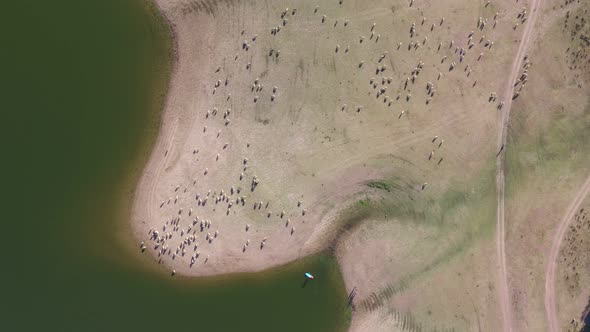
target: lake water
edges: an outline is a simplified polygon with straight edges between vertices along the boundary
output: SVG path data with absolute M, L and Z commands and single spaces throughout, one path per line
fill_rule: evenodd
M 350 313 L 344 306 L 347 296 L 335 259 L 325 256 L 312 257 L 265 273 L 206 279 L 172 278 L 155 264 L 150 257 L 141 254 L 130 236 L 127 219 L 135 183 L 155 139 L 163 97 L 168 78 L 170 41 L 160 19 L 140 0 L 39 0 L 35 1 L 9 1 L 3 5 L 0 23 L 2 71 L 2 129 L 0 133 L 2 148 L 2 244 L 3 251 L 1 324 L 4 331 L 331 331 L 346 329 Z M 303 287 L 303 274 L 307 271 L 313 272 L 317 279 Z

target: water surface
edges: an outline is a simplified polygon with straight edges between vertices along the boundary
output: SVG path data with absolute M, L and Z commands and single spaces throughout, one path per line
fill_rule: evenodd
M 321 255 L 261 274 L 195 280 L 171 277 L 154 264 L 151 258 L 140 254 L 129 234 L 128 215 L 135 183 L 154 142 L 170 67 L 170 40 L 162 21 L 141 0 L 59 0 L 55 1 L 9 1 L 3 5 L 0 22 L 2 47 L 2 127 L 0 131 L 2 146 L 2 246 L 3 250 L 2 289 L 3 308 L 0 319 L 4 331 L 327 331 L 344 329 L 349 313 L 344 307 L 346 295 L 335 260 Z M 304 271 L 314 272 L 317 279 L 302 288 Z

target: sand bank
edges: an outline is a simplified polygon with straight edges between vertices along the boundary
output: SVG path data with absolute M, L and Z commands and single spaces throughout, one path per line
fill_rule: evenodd
M 289 54 L 293 49 L 285 48 L 279 56 L 268 57 L 265 45 L 272 43 L 274 38 L 264 26 L 270 22 L 254 20 L 238 24 L 230 19 L 218 19 L 205 9 L 195 11 L 171 2 L 160 2 L 161 7 L 174 28 L 177 44 L 177 60 L 157 142 L 138 187 L 134 209 L 133 222 L 137 236 L 156 257 L 158 261 L 179 273 L 190 275 L 207 275 L 236 272 L 256 271 L 283 264 L 323 249 L 331 237 L 324 235 L 337 215 L 334 211 L 347 205 L 346 201 L 363 188 L 366 179 L 379 177 L 378 171 L 362 168 L 363 153 L 344 160 L 337 160 L 348 147 L 340 144 L 329 151 L 322 151 L 322 145 L 333 138 L 321 138 L 314 123 L 321 124 L 316 111 L 322 107 L 322 101 L 312 97 L 309 106 L 299 97 L 305 83 L 292 80 L 297 71 Z M 246 5 L 224 7 L 221 2 L 209 10 L 232 17 L 255 16 L 262 8 Z M 288 13 L 294 20 L 303 15 L 303 10 L 298 14 Z M 251 45 L 245 51 L 244 40 Z M 252 91 L 258 77 L 258 86 Z
M 319 227 L 325 232 L 330 221 L 324 217 L 339 215 L 333 211 L 349 206 L 350 200 L 365 189 L 367 181 L 379 179 L 396 168 L 409 174 L 406 191 L 419 193 L 430 176 L 424 166 L 411 162 L 437 152 L 428 167 L 440 166 L 448 144 L 456 149 L 453 140 L 443 146 L 444 137 L 434 144 L 429 141 L 445 127 L 458 120 L 453 112 L 443 114 L 435 121 L 416 113 L 437 98 L 434 92 L 415 92 L 415 98 L 404 87 L 406 80 L 399 72 L 387 71 L 387 66 L 421 67 L 435 82 L 439 72 L 422 68 L 424 63 L 406 55 L 394 63 L 394 35 L 372 27 L 372 20 L 381 18 L 368 7 L 363 8 L 365 15 L 354 14 L 354 7 L 346 8 L 335 3 L 315 12 L 315 4 L 310 1 L 283 13 L 287 3 L 238 4 L 230 1 L 206 4 L 160 1 L 160 6 L 173 25 L 178 46 L 178 56 L 159 136 L 139 186 L 133 217 L 138 237 L 147 242 L 155 229 L 161 239 L 172 236 L 166 243 L 166 254 L 159 245 L 163 262 L 182 273 L 197 275 L 259 270 L 289 261 L 321 249 L 330 240 L 314 232 Z M 199 262 L 209 257 L 208 264 L 189 265 L 196 242 Z M 185 246 L 185 255 L 175 251 L 188 234 L 194 235 Z M 463 119 L 475 126 L 484 126 L 486 122 Z M 264 248 L 259 248 L 266 237 Z

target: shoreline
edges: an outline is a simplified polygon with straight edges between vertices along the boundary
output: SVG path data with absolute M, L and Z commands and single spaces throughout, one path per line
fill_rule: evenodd
M 143 169 L 134 194 L 131 225 L 136 241 L 147 243 L 149 230 L 155 226 L 154 218 L 163 218 L 154 206 L 156 203 L 154 197 L 162 187 L 170 187 L 170 180 L 162 182 L 162 173 L 182 162 L 188 153 L 179 151 L 196 139 L 189 137 L 203 121 L 191 112 L 182 109 L 186 107 L 194 109 L 194 103 L 201 104 L 209 102 L 210 97 L 200 91 L 196 94 L 202 97 L 187 97 L 186 86 L 192 84 L 203 85 L 207 78 L 206 72 L 214 65 L 207 66 L 208 52 L 202 53 L 186 46 L 187 34 L 183 24 L 197 26 L 201 40 L 196 43 L 213 42 L 209 47 L 227 47 L 228 43 L 211 41 L 208 36 L 216 33 L 215 20 L 200 16 L 203 22 L 195 20 L 180 22 L 179 13 L 172 14 L 166 9 L 167 1 L 155 1 L 156 6 L 167 23 L 172 34 L 175 49 L 169 85 L 164 108 L 161 114 L 159 130 L 148 160 Z M 342 176 L 354 179 L 358 170 L 353 168 L 353 172 L 346 169 L 333 179 L 329 191 L 346 202 L 335 208 L 325 199 L 312 199 L 320 203 L 291 212 L 285 212 L 286 217 L 278 217 L 284 221 L 289 216 L 295 220 L 306 215 L 301 211 L 309 209 L 308 215 L 314 215 L 316 225 L 298 223 L 296 235 L 300 232 L 299 227 L 304 227 L 305 235 L 294 240 L 295 225 L 285 237 L 294 243 L 277 248 L 266 246 L 264 250 L 265 257 L 249 257 L 245 259 L 236 257 L 242 245 L 232 248 L 227 246 L 216 250 L 215 254 L 221 255 L 222 262 L 205 264 L 197 270 L 186 266 L 187 257 L 183 257 L 184 266 L 174 263 L 174 253 L 172 260 L 159 260 L 163 265 L 177 273 L 193 276 L 207 276 L 257 272 L 291 263 L 299 259 L 321 252 L 332 240 L 323 233 L 336 234 L 330 230 L 338 212 L 346 210 L 350 204 L 348 200 L 362 188 L 365 178 L 373 178 L 377 174 L 373 171 L 362 171 L 360 179 L 344 185 L 337 183 Z M 199 62 L 199 68 L 195 74 L 185 75 L 186 66 Z M 255 221 L 251 221 L 253 227 L 262 226 L 264 232 L 274 238 L 277 234 L 261 224 L 254 226 Z M 230 236 L 230 240 L 239 237 L 238 231 L 234 230 Z M 154 257 L 158 263 L 158 256 L 154 250 L 146 250 Z M 291 198 L 291 204 L 299 206 L 295 199 Z M 220 227 L 225 226 L 232 221 L 225 221 Z M 262 238 L 262 243 L 267 236 L 253 235 Z M 224 230 L 221 238 L 227 238 Z M 342 195 L 337 192 L 345 189 Z
M 177 62 L 177 51 L 178 47 L 173 24 L 161 9 L 157 0 L 149 0 L 145 1 L 139 0 L 145 11 L 160 29 L 156 34 L 165 35 L 165 39 L 159 38 L 166 47 L 166 63 L 159 74 L 158 80 L 152 85 L 150 97 L 152 108 L 148 117 L 145 137 L 138 152 L 130 166 L 131 172 L 124 180 L 123 189 L 118 191 L 122 196 L 126 192 L 130 193 L 127 199 L 120 205 L 117 220 L 126 221 L 123 225 L 119 223 L 120 232 L 118 236 L 120 245 L 130 256 L 135 256 L 137 260 L 143 258 L 137 252 L 135 228 L 130 221 L 133 215 L 137 197 L 138 186 L 143 177 L 144 171 L 159 137 L 165 111 L 173 76 Z M 139 262 L 138 267 L 161 273 L 161 269 Z

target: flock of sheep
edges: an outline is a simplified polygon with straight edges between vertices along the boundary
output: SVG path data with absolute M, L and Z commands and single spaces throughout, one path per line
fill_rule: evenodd
M 236 225 L 216 224 L 212 210 L 217 212 L 222 205 L 226 217 L 236 210 L 249 208 L 260 212 L 260 218 L 275 218 L 280 221 L 277 226 L 284 228 L 292 236 L 296 230 L 294 216 L 303 217 L 307 212 L 300 200 L 289 212 L 282 210 L 276 214 L 270 211 L 270 201 L 251 201 L 256 189 L 266 181 L 249 170 L 250 162 L 245 156 L 239 159 L 239 171 L 235 174 L 233 183 L 217 183 L 217 188 L 202 188 L 200 181 L 210 175 L 209 170 L 226 154 L 232 153 L 230 144 L 226 142 L 218 146 L 213 160 L 206 161 L 200 160 L 195 167 L 201 167 L 200 175 L 191 181 L 174 185 L 164 194 L 167 198 L 158 203 L 161 214 L 170 213 L 168 217 L 150 223 L 159 225 L 150 229 L 145 240 L 140 245 L 142 252 L 149 248 L 157 255 L 158 262 L 173 267 L 183 263 L 192 268 L 198 264 L 206 264 L 215 252 L 215 242 L 220 241 L 236 241 L 235 246 L 244 253 L 250 249 L 250 239 L 248 235 L 253 227 L 236 217 Z M 373 59 L 359 59 L 351 70 L 359 71 L 374 68 L 374 76 L 369 79 L 368 91 L 382 102 L 383 108 L 394 113 L 402 122 L 413 98 L 422 98 L 427 106 L 438 96 L 437 88 L 454 70 L 473 82 L 470 86 L 475 87 L 478 81 L 472 78 L 473 64 L 483 60 L 492 50 L 495 41 L 488 37 L 496 27 L 499 13 L 489 17 L 479 17 L 474 24 L 474 31 L 466 31 L 461 40 L 449 40 L 430 46 L 429 35 L 449 23 L 442 16 L 428 24 L 429 19 L 425 17 L 407 26 L 407 35 L 398 37 L 405 39 L 390 49 L 377 53 Z M 259 103 L 262 96 L 274 104 L 281 96 L 281 87 L 258 77 L 249 82 L 229 79 L 229 74 L 224 66 L 217 66 L 213 74 L 217 79 L 210 84 L 211 98 L 221 99 L 223 105 L 232 98 L 231 92 L 234 85 L 246 85 L 252 98 L 241 103 Z M 273 38 L 280 38 L 284 30 L 297 23 L 298 16 L 309 15 L 316 24 L 325 25 L 325 29 L 334 28 L 340 24 L 346 28 L 357 23 L 350 19 L 342 18 L 330 18 L 321 13 L 321 9 L 318 5 L 308 13 L 287 8 L 277 14 L 277 24 L 267 28 Z M 199 133 L 204 136 L 215 135 L 217 140 L 222 140 L 222 130 L 232 130 L 234 110 L 219 105 L 203 111 L 203 126 Z M 254 70 L 253 66 L 242 53 L 260 51 L 277 61 L 282 56 L 280 49 L 266 48 L 259 40 L 259 34 L 248 34 L 242 29 L 234 62 L 244 61 L 242 65 L 249 71 Z M 408 76 L 399 78 L 390 73 L 385 61 L 389 57 L 407 57 L 407 51 L 413 54 L 422 47 L 427 47 L 439 57 L 438 63 L 428 63 L 417 57 L 413 67 L 407 68 Z M 377 24 L 373 23 L 364 28 L 366 35 L 350 35 L 349 43 L 332 45 L 334 56 L 350 56 L 351 47 L 361 47 L 367 43 L 379 43 L 382 37 Z M 444 139 L 431 135 L 432 148 L 426 154 L 425 159 L 441 164 L 444 158 L 435 156 L 444 143 Z M 244 233 L 244 241 L 223 238 L 222 227 L 240 227 Z M 363 105 L 350 106 L 343 103 L 335 108 L 345 112 L 351 109 L 358 116 L 370 116 Z M 515 84 L 523 88 L 527 81 L 527 73 L 530 63 L 527 58 L 523 73 Z M 497 110 L 502 108 L 504 101 L 492 91 L 488 101 L 496 103 Z M 436 72 L 432 77 L 425 77 L 425 66 L 447 68 Z M 527 20 L 527 13 L 525 9 L 518 14 L 515 29 Z M 424 86 L 423 96 L 413 96 L 411 92 L 412 86 Z M 198 159 L 201 152 L 199 148 L 192 148 L 186 154 Z M 268 238 L 263 235 L 257 245 L 262 254 Z M 215 132 L 208 131 L 207 122 L 214 122 L 213 127 L 223 128 Z M 425 181 L 420 187 L 424 191 L 428 185 Z M 409 0 L 409 7 L 414 6 L 414 0 Z M 246 143 L 246 148 L 238 151 L 246 151 L 250 144 Z M 518 97 L 519 89 L 512 98 Z M 484 7 L 491 5 L 489 0 Z

